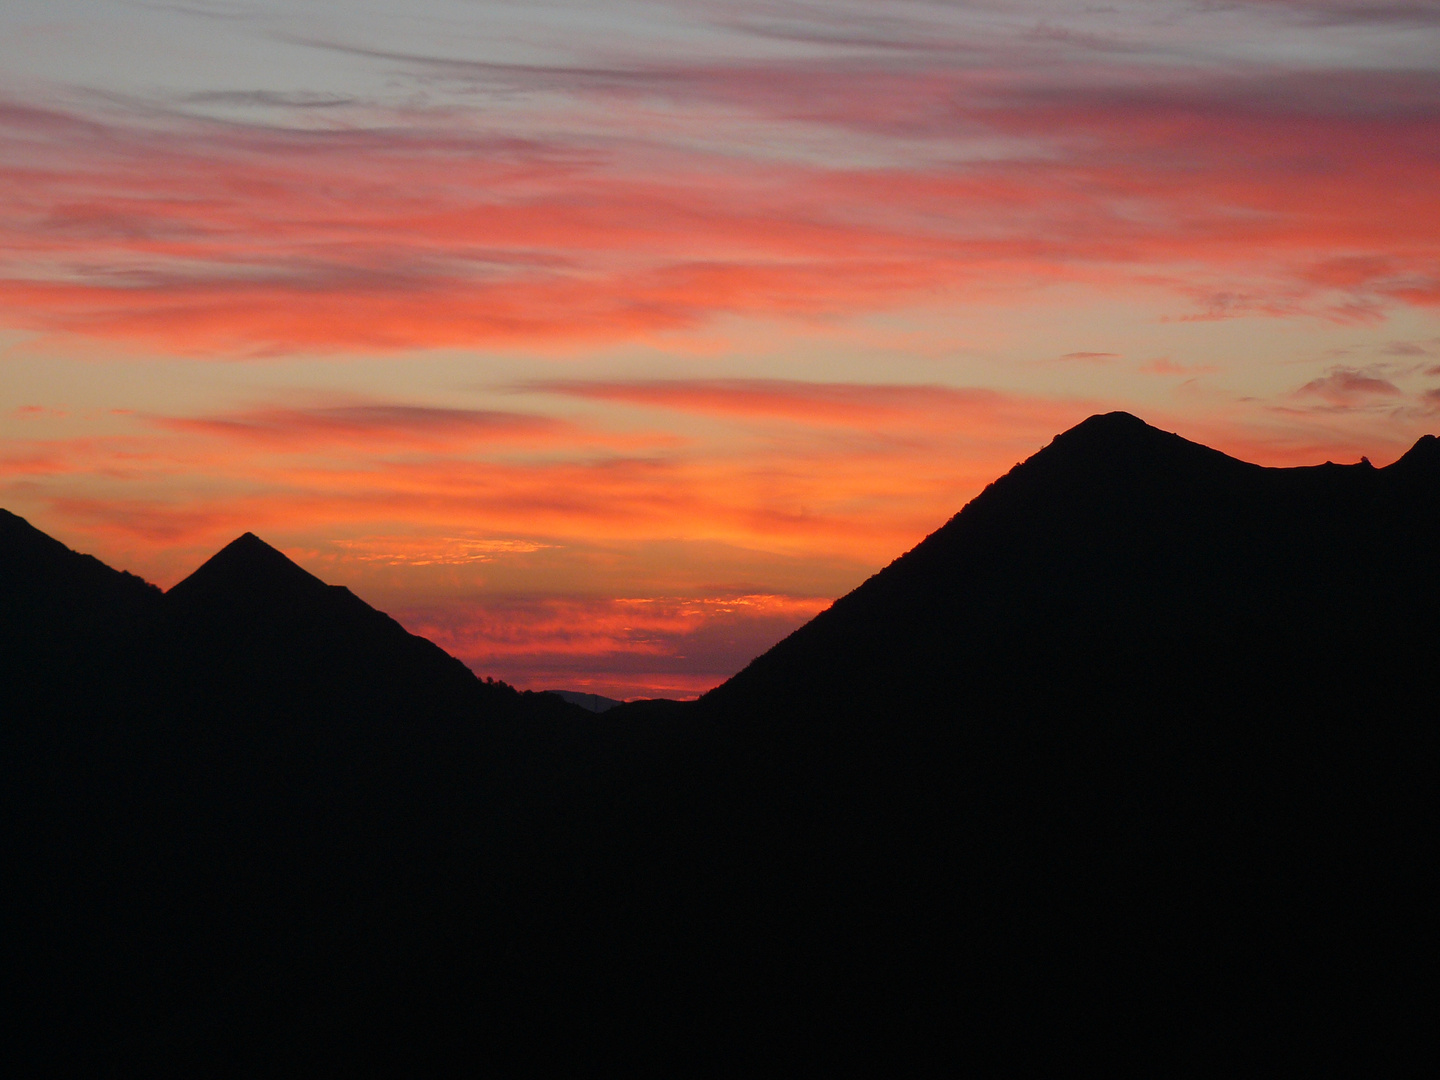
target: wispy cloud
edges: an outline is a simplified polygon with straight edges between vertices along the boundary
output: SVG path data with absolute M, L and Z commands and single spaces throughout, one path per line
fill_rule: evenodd
M 1077 351 L 1064 354 L 1059 358 L 1063 361 L 1106 362 L 1119 359 L 1119 354 L 1108 352 L 1084 351 Z
M 1440 115 L 1440 73 L 1415 70 L 1295 70 L 1163 65 L 1151 58 L 1116 59 L 1107 65 L 1007 66 L 1003 51 L 971 63 L 938 56 L 899 63 L 884 49 L 828 59 L 719 60 L 689 65 L 513 65 L 351 48 L 378 65 L 511 87 L 520 104 L 498 128 L 460 86 L 446 106 L 377 107 L 343 95 L 255 90 L 204 91 L 171 105 L 122 100 L 70 107 L 15 100 L 0 108 L 0 247 L 0 314 L 12 325 L 138 341 L 181 353 L 370 350 L 525 342 L 605 342 L 694 329 L 725 313 L 786 318 L 882 310 L 940 292 L 956 297 L 1079 279 L 1117 290 L 1165 285 L 1204 315 L 1313 313 L 1347 320 L 1401 305 L 1440 304 L 1440 164 L 1429 150 Z M 191 104 L 253 109 L 246 123 L 186 113 Z M 326 112 L 323 127 L 287 122 L 294 109 Z
M 1351 407 L 1372 402 L 1378 399 L 1393 399 L 1401 397 L 1403 393 L 1395 384 L 1384 378 L 1354 369 L 1341 367 L 1333 370 L 1327 375 L 1308 382 L 1296 392 L 1299 397 L 1317 397 L 1335 407 Z
M 160 416 L 151 418 L 151 423 L 169 430 L 215 436 L 274 447 L 317 450 L 330 445 L 392 449 L 397 446 L 456 448 L 467 444 L 523 440 L 564 433 L 569 426 L 547 417 L 501 412 L 388 404 L 303 409 L 268 408 L 233 414 L 194 418 Z
M 692 697 L 711 688 L 827 606 L 829 598 L 787 595 L 730 593 L 717 595 L 628 597 L 496 595 L 483 602 L 455 606 L 414 608 L 401 612 L 407 626 L 433 639 L 483 673 L 497 674 L 539 687 L 582 689 L 618 697 L 653 696 Z
M 273 407 L 195 417 L 136 416 L 130 434 L 27 440 L 0 463 L 0 478 L 12 484 L 49 485 L 47 500 L 59 513 L 112 536 L 189 537 L 197 544 L 226 540 L 226 533 L 297 521 L 352 537 L 410 535 L 523 540 L 545 543 L 641 542 L 666 535 L 705 539 L 762 551 L 806 551 L 867 560 L 899 554 L 1004 468 L 1089 412 L 1086 404 L 951 387 L 760 380 L 562 381 L 529 384 L 525 390 L 586 402 L 600 409 L 582 422 L 539 415 L 381 403 L 313 408 Z M 676 414 L 707 414 L 719 426 L 703 438 Z M 617 422 L 619 406 L 646 410 L 644 417 Z M 88 493 L 98 484 L 114 488 L 110 505 Z
M 554 547 L 537 541 L 509 538 L 446 537 L 392 535 L 330 540 L 330 546 L 339 550 L 347 559 L 359 562 L 411 567 L 463 565 L 492 562 L 501 557 L 529 554 Z
M 1262 9 L 1277 9 L 1303 19 L 1334 26 L 1388 24 L 1412 27 L 1440 27 L 1440 13 L 1435 4 L 1417 0 L 1314 0 L 1210 0 L 1206 7 L 1240 7 L 1245 4 Z
M 1159 357 L 1141 364 L 1138 370 L 1147 374 L 1165 376 L 1180 376 L 1193 377 L 1205 374 L 1214 374 L 1219 370 L 1216 366 L 1203 364 L 1187 365 L 1179 363 L 1168 357 Z
M 856 383 L 825 383 L 778 379 L 663 379 L 620 381 L 551 380 L 529 383 L 527 389 L 582 398 L 729 416 L 780 418 L 808 423 L 833 423 L 864 426 L 878 421 L 911 422 L 920 413 L 963 411 L 978 415 L 990 415 L 1007 402 L 1006 396 L 993 390 L 953 388 L 941 386 Z

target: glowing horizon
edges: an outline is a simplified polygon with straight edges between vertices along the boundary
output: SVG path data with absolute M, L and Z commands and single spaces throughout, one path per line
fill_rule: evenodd
M 168 587 L 240 532 L 251 531 L 490 674 L 527 688 L 577 689 L 619 697 L 700 693 L 937 528 L 989 482 L 1087 415 L 1116 408 L 1262 465 L 1395 458 L 1440 420 L 1440 4 L 1344 0 L 1126 1 L 1106 9 L 1026 2 L 602 0 L 591 5 L 420 0 L 402 15 L 375 1 L 190 0 L 175 5 L 19 0 L 0 14 L 0 503 L 78 549 Z

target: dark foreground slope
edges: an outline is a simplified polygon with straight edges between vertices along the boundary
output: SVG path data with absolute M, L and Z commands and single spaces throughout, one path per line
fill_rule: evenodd
M 1347 1045 L 1397 1046 L 1422 1023 L 1406 980 L 1424 976 L 1417 948 L 1428 936 L 1421 868 L 1434 850 L 1436 746 L 1433 669 L 1440 638 L 1440 443 L 1428 436 L 1395 465 L 1260 469 L 1114 413 L 1086 421 L 993 485 L 944 528 L 715 691 L 695 708 L 696 741 L 705 747 L 663 818 L 706 823 L 686 909 L 698 942 L 734 939 L 718 965 L 697 947 L 691 970 L 719 973 L 715 995 L 746 1030 L 763 1030 L 767 1017 L 810 1054 L 895 1055 L 948 1034 L 1015 1067 L 1103 1051 L 1167 1070 L 1267 1048 L 1280 1059 L 1318 1063 Z
M 226 547 L 167 593 L 162 647 L 171 677 L 208 709 L 221 700 L 240 708 L 250 701 L 278 704 L 297 715 L 312 715 L 317 711 L 353 716 L 357 711 L 416 717 L 497 712 L 515 704 L 515 694 L 506 687 L 480 682 L 463 664 L 426 639 L 408 633 L 390 617 L 364 603 L 344 586 L 328 586 L 249 532 Z
M 381 1017 L 372 992 L 458 963 L 455 938 L 474 920 L 505 918 L 518 941 L 526 913 L 545 908 L 557 861 L 574 849 L 586 821 L 566 809 L 611 752 L 587 725 L 591 715 L 556 698 L 478 680 L 461 663 L 340 587 L 325 584 L 249 533 L 235 541 L 168 593 L 68 549 L 8 513 L 0 523 L 0 631 L 4 631 L 0 846 L 8 873 L 3 895 L 4 953 L 14 995 L 6 1004 L 15 1035 L 5 1042 L 26 1069 L 143 1071 L 167 1065 L 224 1071 L 308 1060 Z M 389 1037 L 404 1040 L 406 1004 L 381 992 Z M 481 951 L 514 952 L 508 935 L 490 935 Z
M 891 1072 L 932 1056 L 992 1071 L 1053 1072 L 1093 1057 L 1151 1072 L 1212 1072 L 1261 1057 L 1316 1069 L 1359 1048 L 1381 1065 L 1421 1032 L 1429 899 L 1421 886 L 1435 846 L 1433 655 L 1440 640 L 1440 443 L 1427 437 L 1397 464 L 1262 470 L 1117 414 L 1089 419 L 991 486 L 945 527 L 696 705 L 635 704 L 584 717 L 459 678 L 448 657 L 245 538 L 156 605 L 144 594 L 133 692 L 62 713 L 82 751 L 29 755 L 28 781 L 7 791 L 22 938 L 13 948 L 38 1054 L 249 1073 L 511 1060 L 591 1071 L 619 1059 L 664 1055 L 682 1072 L 849 1066 Z
M 110 675 L 117 651 L 149 625 L 161 606 L 161 591 L 133 575 L 112 569 L 91 556 L 77 554 L 8 511 L 0 510 L 0 656 L 4 656 L 4 679 L 0 681 L 0 706 L 7 711 L 50 707 L 89 699 Z
M 1087 420 L 991 486 L 946 526 L 704 699 L 700 711 L 716 719 L 717 755 L 748 777 L 769 822 L 736 813 L 778 887 L 766 893 L 778 937 L 810 931 L 826 941 L 799 950 L 785 980 L 792 1000 L 832 1000 L 837 1015 L 856 986 L 890 984 L 869 1000 L 862 1026 L 874 1039 L 917 1022 L 932 1031 L 979 1024 L 993 1036 L 1009 1032 L 1008 1060 L 1120 1044 L 1145 1054 L 1162 1032 L 1166 1068 L 1256 1040 L 1295 1061 L 1334 1052 L 1337 1043 L 1398 1037 L 1419 1018 L 1404 978 L 1423 974 L 1415 949 L 1427 936 L 1419 869 L 1433 850 L 1437 749 L 1434 669 L 1440 640 L 1440 442 L 1426 436 L 1399 463 L 1276 470 L 1248 465 L 1116 413 Z

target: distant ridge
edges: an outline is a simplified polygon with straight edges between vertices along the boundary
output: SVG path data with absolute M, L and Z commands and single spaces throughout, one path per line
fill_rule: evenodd
M 603 713 L 624 703 L 623 701 L 587 692 L 559 690 L 548 690 L 543 692 L 553 695 L 593 713 Z

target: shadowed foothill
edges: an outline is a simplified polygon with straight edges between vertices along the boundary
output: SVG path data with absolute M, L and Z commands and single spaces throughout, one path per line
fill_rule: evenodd
M 937 1059 L 1019 1073 L 1093 1061 L 1150 1072 L 1210 1072 L 1238 1059 L 1322 1068 L 1342 1052 L 1398 1061 L 1428 1022 L 1422 997 L 1437 767 L 1433 670 L 1440 631 L 1440 441 L 1428 435 L 1396 463 L 1263 469 L 1114 413 L 1085 420 L 994 483 L 938 531 L 696 703 L 615 703 L 585 695 L 530 694 L 474 677 L 459 661 L 247 533 L 167 593 L 58 544 L 10 513 L 0 516 L 0 633 L 6 656 L 3 786 L 9 967 L 27 990 L 13 1010 L 27 1033 L 14 1050 L 28 1066 L 249 1073 L 514 1061 L 584 1070 L 651 1057 L 690 1073 L 775 1067 L 896 1069 Z

